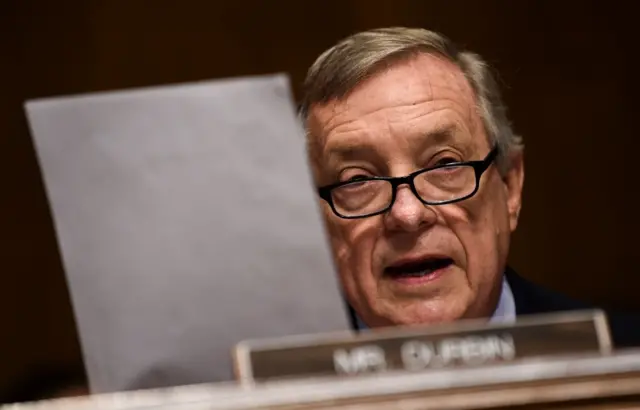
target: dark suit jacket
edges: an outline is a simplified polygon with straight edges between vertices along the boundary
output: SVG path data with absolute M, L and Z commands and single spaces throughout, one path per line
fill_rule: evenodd
M 567 297 L 539 286 L 521 277 L 509 267 L 506 273 L 506 278 L 512 291 L 516 307 L 516 312 L 518 316 L 530 314 L 541 314 L 554 312 L 587 309 L 595 307 L 573 300 Z M 607 315 L 613 341 L 614 347 L 625 347 L 640 346 L 640 315 L 622 314 L 604 310 Z

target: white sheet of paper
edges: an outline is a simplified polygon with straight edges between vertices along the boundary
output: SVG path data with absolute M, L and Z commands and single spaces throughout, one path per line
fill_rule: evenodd
M 228 380 L 232 377 L 231 346 L 244 339 L 344 330 L 349 326 L 304 152 L 304 137 L 292 103 L 288 78 L 282 74 L 28 101 L 26 108 L 52 211 L 78 325 L 92 391 L 103 392 Z

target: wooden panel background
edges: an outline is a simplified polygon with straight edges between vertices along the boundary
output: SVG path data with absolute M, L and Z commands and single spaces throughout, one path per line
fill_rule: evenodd
M 71 1 L 3 0 L 0 4 L 0 302 L 0 393 L 11 380 L 44 363 L 77 363 L 81 361 L 74 322 L 49 211 L 22 106 L 26 99 L 40 97 L 282 71 L 291 75 L 297 93 L 307 67 L 319 53 L 344 35 L 367 28 L 394 25 L 420 26 L 438 30 L 483 55 L 497 68 L 517 131 L 525 136 L 527 169 L 522 222 L 513 242 L 512 263 L 523 275 L 575 297 L 610 307 L 638 310 L 640 277 L 636 268 L 639 223 L 636 208 L 637 153 L 639 146 L 635 131 L 636 77 L 631 57 L 637 47 L 631 3 L 597 1 L 507 0 L 325 1 L 97 0 Z

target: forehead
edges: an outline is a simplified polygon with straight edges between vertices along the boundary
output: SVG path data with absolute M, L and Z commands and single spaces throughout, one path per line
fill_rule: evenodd
M 422 53 L 407 59 L 394 63 L 357 86 L 345 99 L 333 100 L 325 104 L 316 104 L 311 107 L 308 124 L 314 139 L 314 145 L 325 145 L 329 136 L 336 131 L 341 131 L 379 113 L 383 114 L 387 120 L 393 121 L 395 116 L 398 120 L 416 117 L 424 114 L 425 110 L 435 112 L 448 111 L 459 121 L 464 121 L 470 129 L 476 121 L 474 92 L 459 67 L 447 59 L 437 55 Z

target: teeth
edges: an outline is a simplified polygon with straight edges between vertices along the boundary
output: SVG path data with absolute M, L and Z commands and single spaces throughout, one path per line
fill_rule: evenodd
M 415 277 L 419 277 L 426 276 L 432 273 L 433 271 L 432 269 L 428 269 L 428 270 L 419 271 L 417 272 L 413 272 L 399 273 L 398 276 Z

